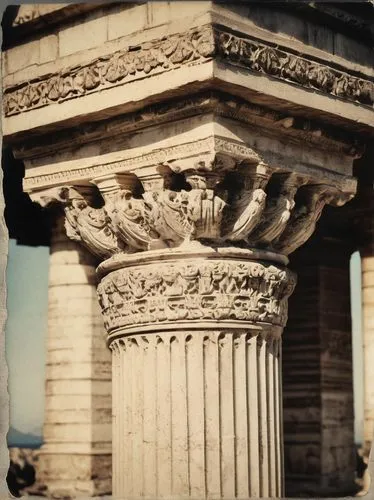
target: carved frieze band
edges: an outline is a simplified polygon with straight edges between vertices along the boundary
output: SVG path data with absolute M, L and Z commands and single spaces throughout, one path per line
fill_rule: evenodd
M 216 47 L 219 55 L 232 64 L 236 64 L 257 72 L 263 73 L 280 79 L 290 81 L 296 84 L 328 94 L 370 105 L 374 105 L 374 82 L 340 71 L 323 64 L 287 52 L 278 48 L 269 46 L 259 42 L 225 32 L 215 30 Z
M 374 82 L 343 72 L 325 65 L 245 37 L 240 37 L 210 25 L 206 25 L 181 34 L 175 35 L 156 40 L 102 57 L 81 66 L 63 69 L 58 73 L 41 76 L 33 81 L 28 81 L 5 89 L 3 97 L 5 115 L 9 116 L 39 107 L 59 102 L 141 78 L 153 73 L 165 71 L 182 65 L 201 62 L 213 57 L 224 59 L 227 63 L 241 66 L 252 71 L 258 72 L 328 94 L 338 96 L 344 99 L 370 105 L 374 104 Z
M 190 259 L 181 263 L 160 262 L 150 266 L 135 266 L 114 271 L 102 279 L 98 287 L 99 300 L 108 333 L 116 329 L 142 325 L 182 321 L 217 320 L 225 320 L 269 323 L 283 327 L 287 320 L 287 299 L 292 293 L 296 283 L 295 275 L 289 270 L 258 262 L 225 260 L 205 261 L 198 261 Z
M 151 73 L 169 70 L 183 64 L 191 63 L 211 57 L 214 52 L 213 30 L 208 25 L 182 34 L 170 36 L 124 50 L 118 51 L 105 57 L 101 57 L 84 65 L 72 68 L 67 68 L 55 74 L 42 77 L 36 80 L 6 89 L 3 96 L 5 115 L 8 116 L 39 107 L 63 101 L 127 82 L 139 78 L 143 78 Z

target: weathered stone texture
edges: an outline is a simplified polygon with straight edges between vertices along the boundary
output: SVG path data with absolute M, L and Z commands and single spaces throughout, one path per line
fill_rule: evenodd
M 279 376 L 279 339 L 224 328 L 217 330 L 194 330 L 175 333 L 169 332 L 137 336 L 133 335 L 112 342 L 114 381 L 113 389 L 116 399 L 114 409 L 114 495 L 155 498 L 160 496 L 210 498 L 272 496 L 282 495 L 281 464 L 282 460 L 279 409 L 281 398 Z M 120 446 L 121 435 L 132 435 L 126 447 Z M 123 385 L 126 380 L 130 383 L 125 391 Z

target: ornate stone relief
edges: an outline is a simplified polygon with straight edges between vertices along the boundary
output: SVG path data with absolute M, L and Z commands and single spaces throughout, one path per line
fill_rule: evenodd
M 305 87 L 310 88 L 348 100 L 356 101 L 363 104 L 374 105 L 374 82 L 359 78 L 316 62 L 252 40 L 219 30 L 215 30 L 216 45 L 218 54 L 233 64 L 243 66 L 254 71 L 263 73 L 283 80 L 287 80 Z
M 336 69 L 273 47 L 244 36 L 240 37 L 211 25 L 206 25 L 180 34 L 157 40 L 101 57 L 78 67 L 66 68 L 55 74 L 41 76 L 34 80 L 6 88 L 3 97 L 5 117 L 50 104 L 60 102 L 120 84 L 155 73 L 171 69 L 183 64 L 202 62 L 215 56 L 222 59 L 227 63 L 239 66 L 327 94 L 334 95 L 346 100 L 359 102 L 370 106 L 374 105 L 374 85 L 372 81 L 354 76 Z
M 249 321 L 284 326 L 287 319 L 287 298 L 292 292 L 296 283 L 295 274 L 285 269 L 281 269 L 273 265 L 250 261 L 226 260 L 213 260 L 199 261 L 187 259 L 177 263 L 157 262 L 151 265 L 126 268 L 114 271 L 102 279 L 98 287 L 98 293 L 106 327 L 109 333 L 116 329 L 151 324 L 156 328 L 158 323 L 186 321 L 213 320 Z
M 9 116 L 27 110 L 66 100 L 145 76 L 156 71 L 164 71 L 185 64 L 211 57 L 214 52 L 213 31 L 208 25 L 200 28 L 196 28 L 185 33 L 169 36 L 138 46 L 131 47 L 127 50 L 122 50 L 94 60 L 85 65 L 72 68 L 67 68 L 58 73 L 37 79 L 13 88 L 6 89 L 4 93 L 4 105 L 5 115 Z
M 287 255 L 304 243 L 314 231 L 315 225 L 326 203 L 338 204 L 347 201 L 352 195 L 329 185 L 313 185 L 307 176 L 295 173 L 281 173 L 257 160 L 252 151 L 251 160 L 239 161 L 226 154 L 205 155 L 159 165 L 151 176 L 138 177 L 134 174 L 128 173 L 103 176 L 92 181 L 100 188 L 106 204 L 101 208 L 90 207 L 84 197 L 75 188 L 61 187 L 43 195 L 45 205 L 55 200 L 64 204 L 68 234 L 74 239 L 82 241 L 95 255 L 106 258 L 118 253 L 127 253 L 164 248 L 174 248 L 189 244 L 194 240 L 210 247 L 230 245 L 243 248 L 249 247 L 267 249 Z

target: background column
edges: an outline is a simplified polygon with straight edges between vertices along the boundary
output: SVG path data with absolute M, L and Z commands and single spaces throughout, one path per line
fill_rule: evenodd
M 367 210 L 364 217 L 365 223 L 365 237 L 362 245 L 360 249 L 361 261 L 362 283 L 362 316 L 363 338 L 364 360 L 364 453 L 365 457 L 369 457 L 370 450 L 374 435 L 374 388 L 373 384 L 374 374 L 374 197 L 370 205 L 368 204 Z
M 68 239 L 63 224 L 63 216 L 59 215 L 55 220 L 52 232 L 50 253 L 49 295 L 44 441 L 38 469 L 38 481 L 47 486 L 49 494 L 55 497 L 106 494 L 111 493 L 111 361 L 110 350 L 106 347 L 103 322 L 96 295 L 95 258 L 81 245 Z
M 355 491 L 354 474 L 355 469 L 352 352 L 351 314 L 350 301 L 350 271 L 349 264 L 352 251 L 349 234 L 342 229 L 337 230 L 338 222 L 335 218 L 330 222 L 323 216 L 317 233 L 306 245 L 291 256 L 290 267 L 298 273 L 298 284 L 289 302 L 289 317 L 283 338 L 283 374 L 286 496 L 311 495 L 349 495 Z M 344 209 L 339 209 L 338 214 L 344 222 Z M 335 211 L 326 209 L 326 214 Z

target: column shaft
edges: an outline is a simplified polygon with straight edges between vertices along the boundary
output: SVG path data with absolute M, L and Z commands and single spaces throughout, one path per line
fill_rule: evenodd
M 63 218 L 59 217 L 53 229 L 50 253 L 49 296 L 44 440 L 38 473 L 41 482 L 47 486 L 49 494 L 56 496 L 69 495 L 73 496 L 111 493 L 111 389 L 110 352 L 105 345 L 103 323 L 97 301 L 95 267 L 95 259 L 81 246 L 66 237 L 63 226 Z
M 113 455 L 113 494 L 125 497 L 198 497 L 221 498 L 276 497 L 282 495 L 282 451 L 281 446 L 279 362 L 280 339 L 267 338 L 244 331 L 239 333 L 228 330 L 192 330 L 175 333 L 170 332 L 134 335 L 115 340 L 110 344 L 113 355 L 113 411 L 114 415 L 113 442 L 119 445 Z M 124 444 L 119 440 L 119 436 L 126 436 Z
M 355 464 L 354 451 L 353 376 L 352 369 L 350 291 L 349 263 L 350 251 L 342 239 L 320 240 L 309 242 L 293 257 L 292 266 L 298 274 L 298 285 L 290 301 L 289 319 L 283 336 L 284 412 L 285 427 L 286 491 L 287 496 L 352 494 L 355 488 L 354 479 Z
M 362 305 L 364 356 L 364 399 L 365 403 L 364 410 L 364 443 L 365 455 L 369 456 L 374 434 L 374 389 L 372 381 L 374 376 L 373 359 L 374 361 L 374 255 L 363 255 L 361 259 L 362 279 Z

